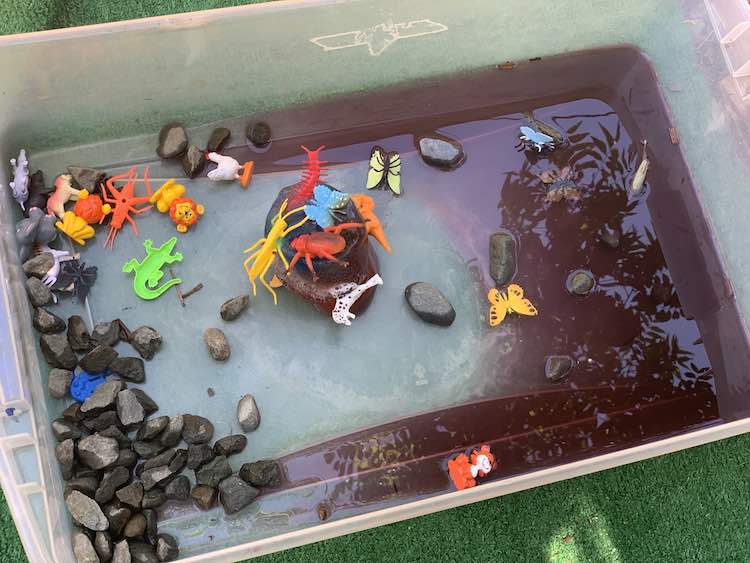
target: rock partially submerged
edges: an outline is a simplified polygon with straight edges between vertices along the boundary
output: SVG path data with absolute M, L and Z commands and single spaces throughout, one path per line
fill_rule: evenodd
M 589 294 L 595 285 L 595 281 L 592 275 L 588 272 L 584 270 L 576 270 L 570 274 L 567 283 L 568 290 L 573 294 L 579 296 L 584 296 Z
M 219 361 L 226 361 L 230 356 L 230 346 L 225 334 L 219 328 L 209 328 L 204 331 L 203 336 L 205 342 L 208 348 L 209 353 L 214 360 Z
M 73 490 L 66 496 L 65 501 L 69 512 L 76 523 L 90 530 L 97 531 L 104 531 L 109 527 L 109 523 L 101 509 L 95 500 L 85 495 L 79 491 Z
M 205 165 L 206 161 L 204 152 L 195 145 L 190 145 L 186 151 L 182 158 L 182 166 L 186 176 L 192 179 L 199 175 L 202 171 Z
M 182 155 L 188 146 L 188 139 L 186 131 L 182 124 L 178 123 L 169 123 L 162 128 L 159 135 L 159 144 L 156 151 L 159 156 L 164 159 L 176 158 Z
M 243 464 L 239 472 L 239 476 L 244 480 L 255 487 L 261 488 L 264 487 L 276 487 L 280 485 L 282 476 L 281 469 L 278 463 L 274 460 L 259 460 L 259 461 Z
M 256 430 L 261 422 L 261 418 L 259 410 L 253 395 L 249 394 L 245 394 L 239 401 L 237 407 L 237 412 L 238 420 L 243 432 L 250 432 Z
M 55 398 L 61 399 L 66 397 L 70 388 L 73 373 L 68 370 L 57 368 L 53 368 L 50 372 L 48 380 L 48 391 L 51 396 Z
M 130 343 L 144 360 L 151 360 L 162 344 L 162 337 L 159 332 L 151 327 L 145 326 L 140 326 L 131 333 Z
M 93 346 L 88 330 L 85 323 L 81 317 L 77 315 L 74 315 L 68 318 L 68 329 L 67 334 L 68 340 L 73 350 L 77 352 L 88 352 Z
M 233 514 L 238 512 L 250 504 L 258 495 L 259 491 L 247 483 L 236 475 L 231 475 L 221 481 L 218 485 L 220 501 L 224 509 L 227 514 Z
M 215 152 L 220 152 L 226 142 L 229 138 L 231 134 L 230 130 L 223 127 L 213 129 L 206 146 L 206 153 Z
M 545 375 L 548 380 L 553 381 L 559 381 L 566 377 L 571 372 L 574 363 L 572 357 L 565 355 L 553 355 L 547 357 L 545 364 Z
M 41 307 L 34 308 L 34 313 L 32 319 L 32 323 L 35 329 L 40 332 L 46 334 L 51 334 L 65 331 L 66 325 L 63 319 Z
M 249 295 L 244 294 L 228 300 L 221 305 L 220 312 L 221 318 L 225 321 L 231 321 L 237 318 L 248 308 L 250 301 Z
M 417 143 L 417 147 L 422 158 L 428 165 L 446 169 L 452 169 L 462 164 L 465 159 L 465 155 L 461 143 L 446 136 L 434 135 L 420 137 Z
M 450 326 L 455 319 L 456 314 L 452 305 L 439 289 L 426 282 L 415 282 L 405 288 L 405 294 L 406 300 L 410 307 L 420 318 L 426 322 L 442 326 Z
M 77 358 L 70 345 L 67 338 L 64 334 L 56 333 L 58 334 L 43 334 L 40 338 L 40 348 L 45 359 L 50 366 L 54 368 L 61 368 L 71 370 L 77 365 Z
M 503 286 L 509 283 L 515 275 L 517 266 L 517 252 L 515 239 L 509 233 L 503 232 L 498 232 L 490 235 L 489 243 L 490 275 L 498 286 Z

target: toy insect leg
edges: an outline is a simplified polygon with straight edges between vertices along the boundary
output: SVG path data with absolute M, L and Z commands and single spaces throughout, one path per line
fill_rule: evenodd
M 348 264 L 347 262 L 342 261 L 338 259 L 333 255 L 329 253 L 324 251 L 320 251 L 319 256 L 335 263 L 345 266 L 349 265 Z
M 272 259 L 266 266 L 263 271 L 259 277 L 261 282 L 268 290 L 272 295 L 275 305 L 278 304 L 277 300 L 277 296 L 275 291 L 269 284 L 265 279 L 265 276 L 270 268 L 274 261 Z
M 265 238 L 261 238 L 254 244 L 250 247 L 244 250 L 243 253 L 251 252 L 253 250 L 262 244 L 264 244 L 266 240 Z M 255 254 L 252 255 L 255 256 Z
M 317 274 L 314 268 L 312 260 L 312 255 L 308 253 L 306 254 L 305 255 L 305 261 L 307 265 L 309 270 L 313 275 L 314 279 L 317 279 Z
M 286 258 L 284 254 L 284 253 L 280 247 L 280 243 L 277 243 L 277 248 L 276 253 L 281 259 L 284 266 L 287 270 L 288 272 L 289 268 L 289 263 Z
M 299 251 L 293 258 L 291 262 L 287 267 L 286 271 L 288 272 L 292 270 L 296 265 L 299 260 L 302 256 L 302 255 Z

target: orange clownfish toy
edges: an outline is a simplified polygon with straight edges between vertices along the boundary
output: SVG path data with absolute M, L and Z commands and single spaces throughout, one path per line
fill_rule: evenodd
M 169 215 L 171 219 L 176 225 L 177 231 L 181 233 L 187 232 L 188 228 L 196 223 L 205 210 L 204 206 L 187 197 L 173 199 L 169 208 Z
M 485 476 L 497 467 L 497 465 L 494 455 L 490 453 L 490 447 L 484 443 L 479 449 L 472 452 L 470 458 L 464 454 L 460 454 L 454 459 L 448 461 L 448 470 L 451 478 L 458 491 L 476 486 L 476 478 Z

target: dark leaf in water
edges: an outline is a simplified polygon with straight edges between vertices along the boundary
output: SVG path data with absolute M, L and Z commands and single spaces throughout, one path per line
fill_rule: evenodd
M 55 287 L 66 288 L 72 284 L 73 288 L 73 295 L 77 297 L 82 304 L 85 300 L 89 291 L 97 279 L 97 267 L 86 267 L 84 262 L 77 260 L 72 260 L 63 263 L 61 266 L 61 271 Z
M 616 144 L 616 142 L 609 130 L 599 123 L 599 127 L 603 133 L 608 146 L 611 148 L 612 147 Z
M 584 121 L 580 120 L 569 128 L 567 131 L 568 136 L 569 136 L 577 130 L 579 129 L 583 122 Z M 578 142 L 576 141 L 572 141 L 572 139 L 571 138 L 571 142 Z
M 575 144 L 580 142 L 588 136 L 588 133 L 580 133 L 582 134 L 571 135 L 568 140 L 571 144 Z

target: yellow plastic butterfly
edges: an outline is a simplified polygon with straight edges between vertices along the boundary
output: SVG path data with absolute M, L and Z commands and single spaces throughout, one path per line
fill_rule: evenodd
M 366 185 L 367 189 L 371 189 L 382 186 L 383 187 L 387 186 L 396 196 L 401 195 L 400 180 L 401 162 L 399 153 L 393 152 L 389 153 L 379 146 L 374 146 L 371 153 Z
M 507 294 L 499 291 L 495 288 L 490 289 L 488 293 L 488 299 L 490 303 L 489 318 L 489 324 L 494 327 L 500 324 L 505 318 L 508 313 L 514 312 L 523 315 L 532 316 L 536 316 L 538 312 L 534 305 L 528 299 L 524 298 L 524 291 L 518 284 L 510 284 L 507 289 Z

